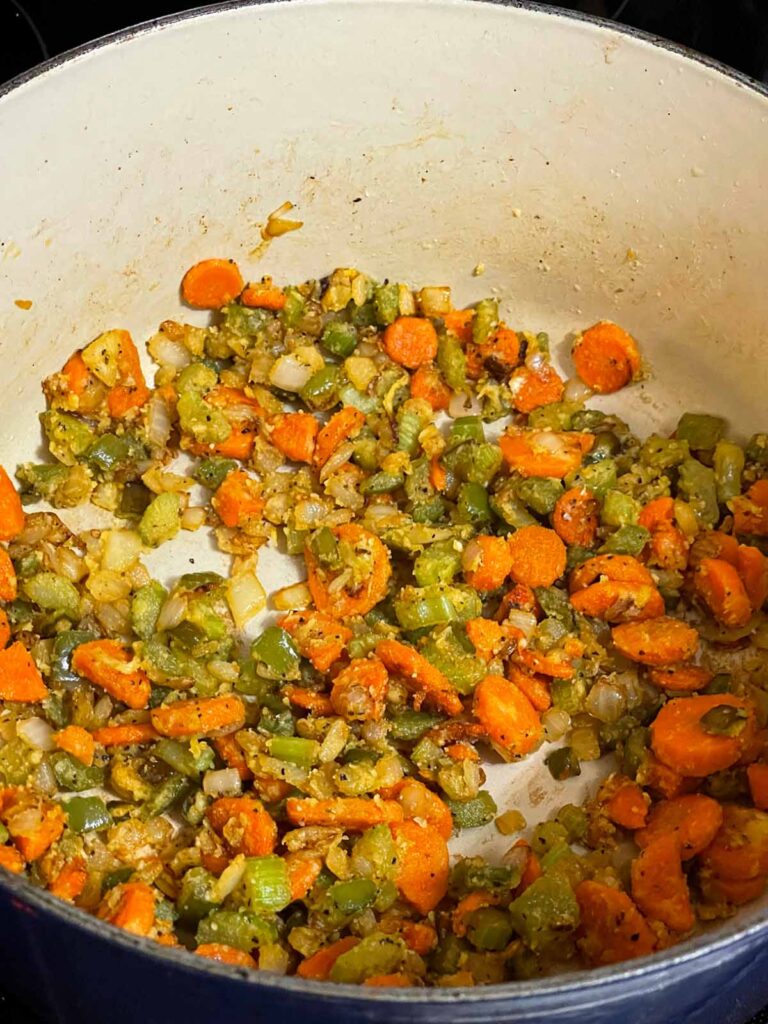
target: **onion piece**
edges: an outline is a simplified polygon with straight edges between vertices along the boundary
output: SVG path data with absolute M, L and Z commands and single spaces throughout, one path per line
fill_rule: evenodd
M 544 728 L 545 739 L 550 742 L 561 738 L 567 731 L 570 726 L 570 717 L 568 713 L 560 708 L 552 707 L 543 713 L 541 717 L 541 721 Z
M 186 596 L 176 594 L 168 598 L 162 607 L 157 620 L 156 626 L 157 632 L 165 632 L 174 628 L 180 624 L 183 619 L 187 609 L 187 600 Z
M 162 366 L 167 366 L 179 371 L 189 365 L 192 360 L 192 356 L 183 343 L 172 339 L 162 331 L 158 331 L 149 341 L 147 345 L 149 353 L 156 362 Z
M 312 597 L 306 582 L 302 582 L 281 589 L 272 595 L 272 603 L 274 608 L 279 611 L 303 610 L 309 607 L 312 602 Z
M 531 612 L 525 611 L 521 609 L 512 609 L 509 614 L 506 621 L 524 634 L 527 640 L 532 636 L 537 626 L 537 620 L 535 615 Z
M 231 576 L 227 583 L 226 596 L 236 627 L 242 629 L 246 623 L 266 607 L 266 593 L 254 571 L 246 570 Z
M 242 781 L 237 769 L 232 768 L 206 771 L 203 776 L 202 787 L 205 794 L 214 797 L 239 795 L 242 790 Z
M 53 739 L 53 731 L 50 725 L 43 719 L 39 717 L 31 717 L 17 723 L 16 730 L 18 735 L 34 748 L 43 751 L 51 751 L 56 747 Z
M 302 346 L 294 351 L 279 357 L 275 362 L 269 372 L 269 380 L 272 385 L 284 391 L 299 393 L 312 375 L 324 366 L 324 361 L 318 350 L 311 346 Z
M 464 392 L 456 392 L 450 399 L 448 410 L 448 415 L 452 418 L 457 418 L 472 415 L 479 415 L 482 408 L 481 404 L 477 397 Z
M 563 394 L 564 401 L 582 403 L 589 399 L 593 393 L 592 389 L 587 385 L 578 377 L 573 377 L 567 381 Z

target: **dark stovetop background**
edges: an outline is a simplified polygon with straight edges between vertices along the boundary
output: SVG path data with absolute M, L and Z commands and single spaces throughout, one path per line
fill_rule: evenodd
M 768 82 L 768 0 L 574 0 L 559 0 L 559 5 L 613 19 L 689 46 L 734 67 L 756 79 Z M 187 9 L 196 4 L 159 0 L 10 0 L 0 0 L 0 82 L 7 80 L 40 62 L 84 42 L 135 23 Z M 43 1020 L 27 1007 L 22 1006 L 0 990 L 0 1020 L 5 1024 L 54 1024 Z M 752 1024 L 768 1024 L 768 1014 L 765 1010 Z

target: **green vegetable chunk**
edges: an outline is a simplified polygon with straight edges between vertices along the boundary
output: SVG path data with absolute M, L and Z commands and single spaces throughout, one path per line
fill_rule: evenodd
M 574 931 L 580 922 L 579 907 L 570 885 L 560 877 L 544 875 L 535 881 L 510 905 L 509 912 L 514 929 L 529 948 L 536 952 L 543 952 L 554 946 L 562 935 Z
M 725 422 L 722 418 L 708 414 L 684 413 L 678 423 L 675 433 L 677 441 L 686 441 L 691 449 L 696 451 L 713 449 L 722 438 L 725 428 Z
M 179 495 L 171 492 L 164 492 L 155 497 L 144 513 L 140 521 L 138 529 L 143 542 L 151 547 L 156 547 L 176 536 L 181 527 L 180 517 L 181 511 L 181 504 Z
M 109 826 L 112 822 L 112 817 L 102 799 L 98 797 L 93 796 L 89 797 L 75 797 L 65 803 L 64 808 L 67 815 L 69 829 L 77 833 L 82 833 L 101 830 Z
M 280 856 L 270 855 L 271 856 L 247 857 L 243 880 L 243 884 L 249 909 L 255 913 L 276 912 L 285 908 L 291 901 L 291 891 L 285 862 Z

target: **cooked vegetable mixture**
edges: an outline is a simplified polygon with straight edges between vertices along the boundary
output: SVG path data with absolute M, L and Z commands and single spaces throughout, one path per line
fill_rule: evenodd
M 610 964 L 662 949 L 763 893 L 768 875 L 768 618 L 768 433 L 743 445 L 728 439 L 725 421 L 709 412 L 685 413 L 672 436 L 637 437 L 619 417 L 584 407 L 589 395 L 615 393 L 644 374 L 638 345 L 624 329 L 605 320 L 577 334 L 572 353 L 575 376 L 565 383 L 550 363 L 548 337 L 507 327 L 493 298 L 456 310 L 448 287 L 412 288 L 345 268 L 297 286 L 245 282 L 233 261 L 214 259 L 189 269 L 181 288 L 188 305 L 217 311 L 209 328 L 165 320 L 146 346 L 157 367 L 151 388 L 129 333 L 111 329 L 76 352 L 43 385 L 47 408 L 41 417 L 51 459 L 0 476 L 0 866 L 119 928 L 240 967 L 369 986 L 470 986 L 536 976 L 569 966 Z M 499 808 L 485 787 L 484 757 L 515 761 L 545 745 L 544 772 L 561 781 L 605 755 L 608 775 L 584 806 L 565 804 L 550 820 L 527 824 L 513 800 Z M 188 571 L 170 584 L 150 578 L 142 555 L 206 525 L 232 560 L 230 576 Z M 242 628 L 268 604 L 257 574 L 257 551 L 267 543 L 304 560 L 306 580 L 270 594 L 271 623 L 248 647 Z M 499 864 L 448 855 L 451 835 L 490 824 L 511 839 Z M 54 511 L 88 503 L 114 514 L 111 528 L 74 534 Z

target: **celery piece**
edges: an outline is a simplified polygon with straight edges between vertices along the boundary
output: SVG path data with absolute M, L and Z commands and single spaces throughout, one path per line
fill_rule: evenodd
M 657 435 L 651 435 L 644 442 L 641 447 L 639 456 L 642 463 L 658 469 L 666 469 L 678 465 L 690 456 L 688 441 L 664 438 Z
M 435 584 L 422 588 L 404 587 L 393 602 L 397 620 L 403 629 L 414 630 L 454 622 L 463 622 L 479 616 L 482 611 L 482 603 L 477 593 L 469 587 Z
M 315 410 L 328 410 L 338 401 L 339 374 L 339 367 L 332 364 L 326 364 L 325 366 L 313 373 L 300 392 L 302 400 L 311 408 Z
M 178 394 L 183 395 L 191 393 L 202 395 L 216 386 L 218 379 L 216 371 L 202 362 L 194 362 L 181 370 L 175 382 L 175 386 Z
M 218 943 L 231 946 L 250 953 L 255 947 L 274 943 L 278 937 L 276 924 L 251 912 L 242 909 L 237 911 L 225 910 L 216 910 L 201 920 L 196 933 L 196 940 L 198 944 Z
M 179 424 L 183 432 L 192 436 L 197 442 L 205 444 L 218 444 L 228 439 L 232 431 L 232 426 L 223 411 L 206 402 L 202 395 L 197 390 L 188 390 L 180 395 L 177 404 L 177 410 L 179 417 Z
M 447 468 L 451 468 L 461 480 L 486 487 L 490 484 L 501 468 L 503 460 L 500 450 L 497 445 L 485 442 L 470 442 L 461 445 L 456 451 L 452 464 L 446 463 Z
M 76 416 L 56 410 L 49 410 L 41 415 L 40 419 L 47 438 L 49 451 L 60 462 L 68 466 L 73 466 L 79 457 L 83 456 L 95 439 L 94 431 L 87 423 Z
M 450 583 L 461 568 L 462 554 L 462 545 L 453 539 L 441 540 L 426 547 L 415 559 L 413 570 L 416 581 L 422 587 L 440 583 L 445 584 Z
M 578 903 L 570 886 L 565 880 L 552 876 L 543 876 L 531 884 L 524 892 L 511 903 L 509 911 L 514 929 L 528 947 L 535 952 L 544 951 L 556 943 L 563 933 L 575 930 L 579 923 L 580 916 Z
M 605 495 L 601 515 L 602 524 L 610 526 L 619 527 L 636 524 L 641 508 L 640 503 L 629 495 L 617 490 L 611 489 Z
M 356 878 L 338 882 L 329 888 L 329 894 L 338 909 L 344 914 L 352 915 L 362 912 L 376 900 L 377 888 L 374 882 L 367 878 Z
M 343 358 L 349 357 L 358 345 L 358 334 L 354 325 L 339 321 L 333 321 L 324 328 L 321 339 L 321 343 L 325 349 L 333 355 Z
M 284 291 L 286 301 L 279 315 L 280 319 L 286 328 L 296 328 L 303 317 L 306 303 L 305 298 L 297 288 L 293 286 L 288 286 Z
M 278 736 L 268 741 L 268 749 L 271 757 L 277 760 L 291 763 L 301 767 L 310 767 L 318 760 L 319 745 L 315 740 L 291 736 Z
M 542 477 L 529 477 L 519 481 L 516 488 L 518 496 L 533 512 L 540 516 L 548 515 L 553 512 L 558 499 L 563 493 L 563 485 L 558 479 Z
M 141 518 L 138 529 L 143 542 L 151 547 L 156 547 L 176 536 L 180 529 L 180 519 L 181 505 L 179 495 L 171 492 L 163 492 L 155 497 L 146 510 Z
M 584 465 L 576 472 L 568 475 L 565 480 L 567 488 L 578 487 L 583 487 L 589 490 L 599 498 L 604 498 L 608 491 L 615 488 L 617 483 L 617 471 L 616 462 L 611 458 L 606 458 L 601 461 L 590 465 Z
M 219 488 L 228 474 L 236 468 L 238 464 L 235 460 L 216 457 L 211 457 L 201 461 L 194 471 L 194 477 L 198 482 L 213 492 Z
M 578 759 L 569 745 L 559 748 L 547 755 L 545 762 L 553 778 L 559 781 L 562 781 L 568 778 L 580 775 L 581 771 L 579 759 Z
M 399 312 L 399 287 L 397 283 L 387 283 L 375 286 L 373 301 L 377 324 L 387 326 L 396 320 Z
M 675 433 L 677 441 L 686 441 L 691 449 L 696 451 L 713 449 L 722 438 L 726 424 L 722 418 L 708 414 L 692 413 L 684 413 L 678 423 Z
M 491 822 L 495 817 L 498 811 L 497 806 L 490 793 L 481 790 L 475 798 L 466 801 L 448 800 L 447 803 L 451 811 L 455 826 L 460 829 L 474 828 L 481 827 Z
M 166 589 L 157 580 L 153 580 L 138 589 L 133 596 L 131 604 L 131 622 L 134 633 L 142 639 L 148 639 L 155 633 L 157 620 L 161 609 L 168 596 Z
M 678 495 L 692 506 L 697 518 L 702 525 L 712 527 L 717 523 L 720 514 L 718 505 L 716 480 L 714 471 L 693 458 L 687 458 L 680 464 L 678 480 Z
M 390 737 L 396 741 L 414 742 L 419 740 L 427 731 L 440 723 L 444 719 L 439 715 L 427 712 L 406 709 L 398 714 L 394 715 L 390 721 Z
M 104 769 L 96 765 L 87 766 L 71 755 L 62 750 L 50 756 L 50 764 L 57 782 L 61 789 L 77 792 L 94 788 L 103 784 L 104 780 Z
M 274 912 L 282 910 L 291 902 L 291 890 L 285 861 L 281 857 L 274 855 L 246 858 L 243 884 L 248 907 L 253 913 Z
M 479 950 L 497 952 L 504 950 L 513 936 L 513 927 L 509 914 L 501 909 L 492 907 L 482 907 L 470 914 L 467 920 L 467 936 L 470 942 Z
M 498 326 L 499 320 L 499 308 L 498 299 L 486 298 L 478 302 L 475 308 L 475 313 L 472 324 L 472 340 L 475 345 L 482 345 L 488 341 Z
M 180 920 L 187 925 L 197 923 L 217 909 L 220 902 L 216 895 L 217 881 L 216 877 L 202 867 L 192 867 L 184 874 L 176 901 L 176 909 Z
M 470 482 L 460 485 L 456 507 L 456 520 L 461 523 L 471 523 L 478 526 L 489 523 L 491 519 L 491 511 L 488 494 L 485 488 L 479 484 Z
M 437 364 L 441 374 L 450 388 L 456 392 L 463 392 L 466 387 L 466 358 L 459 339 L 449 332 L 442 332 L 439 337 L 437 359 Z
M 741 494 L 742 488 L 742 475 L 746 461 L 744 450 L 738 445 L 723 441 L 716 444 L 713 460 L 713 467 L 715 475 L 718 501 L 723 504 Z
M 25 596 L 44 610 L 53 612 L 73 620 L 79 618 L 80 612 L 80 599 L 78 591 L 74 584 L 65 577 L 51 572 L 41 572 L 23 581 L 21 588 Z
M 504 866 L 493 867 L 479 857 L 466 858 L 461 856 L 451 870 L 450 889 L 453 895 L 460 898 L 475 890 L 486 890 L 496 893 L 509 893 L 519 885 L 521 872 L 520 867 Z

